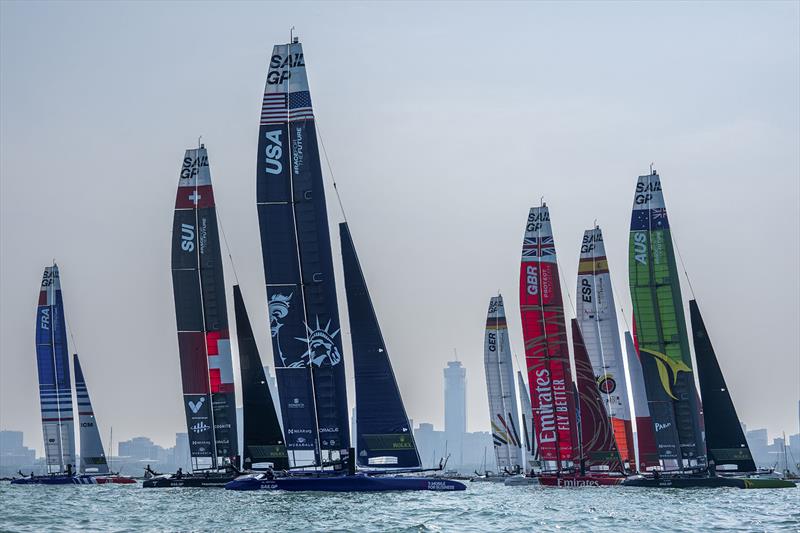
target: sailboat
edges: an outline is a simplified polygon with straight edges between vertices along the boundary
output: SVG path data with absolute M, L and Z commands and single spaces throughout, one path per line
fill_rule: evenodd
M 693 339 L 698 362 L 699 379 L 707 413 L 706 442 L 702 434 L 699 396 L 695 388 L 691 356 L 673 243 L 659 175 L 654 171 L 638 178 L 631 222 L 629 269 L 629 279 L 634 315 L 634 344 L 640 360 L 660 465 L 649 474 L 628 477 L 624 484 L 628 486 L 657 487 L 726 487 L 753 488 L 776 486 L 782 481 L 717 475 L 718 460 L 737 468 L 756 470 L 753 462 L 696 303 L 691 304 Z
M 618 484 L 623 478 L 609 475 L 609 471 L 586 471 L 585 466 L 594 464 L 583 455 L 584 448 L 590 453 L 603 453 L 608 450 L 594 449 L 601 442 L 595 442 L 590 431 L 585 434 L 586 443 L 582 442 L 578 424 L 579 407 L 590 400 L 593 408 L 602 404 L 595 401 L 599 394 L 578 394 L 572 379 L 564 312 L 555 245 L 548 207 L 543 204 L 530 209 L 523 241 L 520 276 L 520 307 L 525 345 L 531 401 L 538 453 L 542 468 L 538 478 L 541 485 L 577 487 Z M 602 416 L 591 419 L 599 426 L 608 422 L 608 417 Z M 577 328 L 576 352 L 584 346 Z
M 356 386 L 357 451 L 350 447 L 344 360 L 328 220 L 315 125 L 302 46 L 296 38 L 290 43 L 273 47 L 262 105 L 257 176 L 257 200 L 273 350 L 286 445 L 293 469 L 300 469 L 296 475 L 252 474 L 240 477 L 225 486 L 232 490 L 351 491 L 422 490 L 463 490 L 465 485 L 447 480 L 386 475 L 419 470 L 420 459 L 347 225 L 340 226 L 346 288 L 353 343 Z
M 233 469 L 238 450 L 233 374 L 223 271 L 214 197 L 206 147 L 201 144 L 198 148 L 186 150 L 180 171 L 175 207 L 172 237 L 172 273 L 184 407 L 186 416 L 193 473 L 183 473 L 180 469 L 176 474 L 158 475 L 146 480 L 143 485 L 148 488 L 181 486 L 194 487 L 222 486 L 236 475 Z
M 54 264 L 44 270 L 38 301 L 36 325 L 36 346 L 43 433 L 47 474 L 39 476 L 33 475 L 12 479 L 11 484 L 45 484 L 49 485 L 115 483 L 135 483 L 134 479 L 111 473 L 107 465 L 77 353 L 74 358 L 81 439 L 80 468 L 76 473 L 74 418 L 64 306 L 58 266 Z
M 623 464 L 636 465 L 628 390 L 624 370 L 624 357 L 620 342 L 614 296 L 602 232 L 596 224 L 592 229 L 586 230 L 582 240 L 577 283 L 576 316 L 594 374 L 597 389 L 602 398 L 607 415 L 612 425 L 615 439 Z
M 487 470 L 472 480 L 477 481 L 494 481 L 503 482 L 508 475 L 519 474 L 523 469 L 523 437 L 518 428 L 519 421 L 512 360 L 502 295 L 490 298 L 487 316 L 484 346 L 484 364 L 487 388 L 489 413 L 496 464 L 499 471 L 496 475 Z

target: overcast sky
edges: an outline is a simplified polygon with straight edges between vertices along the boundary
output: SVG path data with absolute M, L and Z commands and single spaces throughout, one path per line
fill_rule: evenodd
M 741 419 L 750 426 L 797 433 L 800 388 L 800 3 L 671 3 L 242 3 L 8 2 L 0 2 L 0 238 L 0 428 L 25 430 L 27 445 L 42 449 L 34 342 L 36 302 L 43 268 L 56 258 L 60 267 L 66 310 L 104 438 L 113 424 L 115 440 L 143 434 L 171 446 L 176 432 L 185 432 L 170 273 L 170 236 L 178 171 L 185 148 L 194 147 L 200 134 L 208 149 L 216 199 L 265 363 L 272 365 L 255 199 L 255 162 L 261 98 L 271 46 L 288 41 L 291 26 L 302 39 L 317 119 L 410 417 L 442 426 L 443 418 L 442 370 L 456 348 L 468 375 L 468 430 L 488 430 L 482 347 L 487 303 L 499 288 L 505 297 L 513 350 L 522 351 L 517 293 L 521 244 L 528 209 L 544 196 L 550 208 L 565 290 L 574 295 L 580 239 L 596 218 L 603 230 L 618 302 L 630 318 L 627 266 L 628 228 L 636 178 L 654 162 L 661 175 L 672 227 Z M 328 199 L 337 258 L 339 209 L 329 186 Z M 344 299 L 339 303 L 349 350 Z M 225 274 L 229 287 L 234 279 L 229 263 Z

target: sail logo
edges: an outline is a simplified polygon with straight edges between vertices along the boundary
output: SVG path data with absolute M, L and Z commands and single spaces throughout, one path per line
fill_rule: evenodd
M 283 147 L 281 137 L 283 132 L 280 128 L 276 130 L 265 132 L 265 141 L 268 143 L 264 150 L 264 154 L 265 172 L 276 175 L 281 173 L 283 169 L 281 159 Z
M 592 292 L 593 292 L 591 284 L 587 278 L 581 278 L 581 297 L 583 302 L 590 303 L 592 302 Z
M 666 429 L 670 428 L 673 424 L 670 422 L 664 423 L 654 422 L 654 427 L 656 432 L 659 432 Z
M 205 397 L 200 397 L 198 401 L 194 402 L 190 400 L 187 403 L 188 407 L 189 407 L 193 414 L 197 414 L 204 404 L 205 400 Z
M 599 391 L 605 394 L 610 394 L 615 391 L 617 386 L 615 381 L 611 375 L 606 374 L 597 378 L 597 384 Z
M 301 402 L 299 398 L 294 398 L 288 405 L 289 410 L 290 409 L 301 409 L 305 407 L 305 403 Z M 291 428 L 289 431 L 292 432 Z
M 181 224 L 181 249 L 186 252 L 190 252 L 194 251 L 195 247 L 194 243 L 195 233 L 194 226 L 190 224 Z
M 645 232 L 635 232 L 633 235 L 633 243 L 634 259 L 639 263 L 646 266 L 647 264 L 647 236 Z
M 197 423 L 191 426 L 190 428 L 195 434 L 199 434 L 208 430 L 212 428 L 203 422 L 197 422 Z
M 549 211 L 543 210 L 545 211 L 530 211 L 528 218 L 528 222 L 526 226 L 526 231 L 529 232 L 539 231 L 543 226 L 543 222 L 550 222 L 549 215 Z
M 692 369 L 680 360 L 676 361 L 664 354 L 656 351 L 644 348 L 640 348 L 640 353 L 646 353 L 650 355 L 655 359 L 658 371 L 659 378 L 663 389 L 673 400 L 679 400 L 673 393 L 673 388 L 677 383 L 679 372 L 691 373 Z M 670 374 L 673 376 L 670 381 Z
M 270 62 L 270 69 L 267 76 L 267 85 L 279 85 L 290 79 L 291 75 L 291 68 L 305 67 L 303 53 L 296 53 L 294 54 L 289 54 L 285 57 L 279 54 L 272 55 Z
M 50 329 L 50 307 L 43 307 L 41 311 L 40 322 L 40 329 Z
M 656 192 L 660 193 L 662 191 L 659 179 L 654 180 L 648 180 L 648 182 L 640 181 L 637 183 L 634 203 L 637 205 L 649 204 L 653 199 Z M 652 176 L 648 176 L 648 178 L 652 178 Z
M 199 172 L 200 168 L 204 167 L 208 167 L 208 160 L 207 156 L 202 156 L 197 158 L 188 157 L 184 158 L 180 176 L 181 179 L 185 179 L 194 178 Z
M 539 284 L 538 267 L 532 265 L 526 266 L 526 271 L 527 293 L 530 295 L 535 296 L 539 294 Z
M 557 441 L 556 429 L 550 373 L 547 369 L 541 368 L 536 371 L 536 395 L 540 425 L 538 440 L 539 444 L 553 443 Z
M 288 315 L 293 293 L 291 293 L 287 296 L 279 293 L 275 293 L 269 298 L 268 308 L 270 319 L 271 335 L 275 340 L 279 356 L 285 367 L 286 359 L 282 351 L 279 332 L 283 325 L 279 320 L 283 319 Z
M 312 330 L 306 323 L 305 325 L 308 337 L 303 338 L 295 336 L 295 340 L 301 341 L 307 345 L 307 351 L 301 355 L 300 360 L 290 364 L 289 367 L 298 367 L 314 365 L 321 367 L 326 361 L 332 366 L 339 364 L 341 360 L 341 355 L 335 342 L 335 338 L 340 332 L 340 328 L 335 331 L 330 331 L 331 321 L 330 319 L 323 329 L 320 325 L 318 314 L 316 320 L 316 328 Z

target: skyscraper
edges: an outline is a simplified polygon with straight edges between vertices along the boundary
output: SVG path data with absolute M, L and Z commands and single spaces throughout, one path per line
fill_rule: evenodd
M 453 466 L 463 465 L 463 441 L 466 430 L 466 370 L 459 361 L 450 361 L 444 370 L 445 420 L 445 436 Z

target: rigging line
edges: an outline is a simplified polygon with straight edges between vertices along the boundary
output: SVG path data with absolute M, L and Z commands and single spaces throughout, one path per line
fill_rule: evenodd
M 216 211 L 218 222 L 219 227 L 222 233 L 223 238 L 233 272 L 235 280 L 238 286 L 239 282 L 234 260 L 233 259 L 232 254 L 226 235 L 223 224 L 221 218 L 221 212 L 219 206 L 216 206 Z
M 335 178 L 325 145 L 318 117 L 315 116 L 315 120 L 317 128 L 317 132 L 323 152 L 323 153 L 333 186 L 344 222 L 347 222 L 346 214 L 341 197 L 339 193 Z
M 687 281 L 692 297 L 692 298 L 696 300 L 696 297 L 692 286 L 691 281 L 688 275 L 683 258 L 678 245 L 674 230 L 671 230 L 672 238 L 675 248 L 678 253 L 678 255 L 684 275 Z

